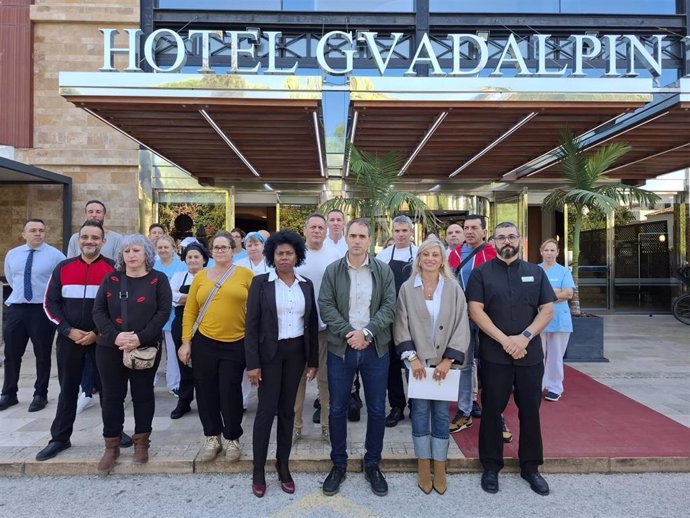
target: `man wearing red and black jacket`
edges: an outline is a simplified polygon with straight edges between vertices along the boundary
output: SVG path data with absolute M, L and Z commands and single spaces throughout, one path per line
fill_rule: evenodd
M 465 290 L 472 270 L 478 266 L 495 258 L 497 250 L 490 244 L 485 242 L 486 232 L 486 221 L 484 216 L 472 214 L 466 217 L 463 226 L 465 242 L 450 252 L 449 259 L 449 264 L 456 273 L 461 287 Z M 477 369 L 473 359 L 477 350 L 477 329 L 474 323 L 470 321 L 470 331 L 471 339 L 468 354 L 472 361 L 467 362 L 460 375 L 460 388 L 458 398 L 458 410 L 450 425 L 450 432 L 455 433 L 472 426 L 472 413 L 479 418 L 481 410 L 476 402 L 473 402 L 473 369 Z
M 58 367 L 58 377 L 61 389 L 55 418 L 51 427 L 51 440 L 47 446 L 37 454 L 36 460 L 41 461 L 49 459 L 71 446 L 70 440 L 76 415 L 77 401 L 84 363 L 88 355 L 93 355 L 95 351 L 96 334 L 92 314 L 95 296 L 104 277 L 115 269 L 113 261 L 99 254 L 105 242 L 103 226 L 97 221 L 86 221 L 81 227 L 78 234 L 78 244 L 81 252 L 79 256 L 69 258 L 59 263 L 53 272 L 45 294 L 44 309 L 47 316 L 57 327 L 56 355 Z

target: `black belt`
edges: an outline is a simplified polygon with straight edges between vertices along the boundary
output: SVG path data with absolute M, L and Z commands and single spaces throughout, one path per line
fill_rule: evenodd
M 303 342 L 304 338 L 303 334 L 302 336 L 297 337 L 293 338 L 285 339 L 278 340 L 278 344 L 281 345 L 287 345 L 295 343 L 299 343 Z

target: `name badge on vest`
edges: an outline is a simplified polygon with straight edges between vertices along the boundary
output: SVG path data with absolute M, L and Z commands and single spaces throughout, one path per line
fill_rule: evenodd
M 534 277 L 532 276 L 522 276 L 521 278 L 522 282 L 534 282 Z

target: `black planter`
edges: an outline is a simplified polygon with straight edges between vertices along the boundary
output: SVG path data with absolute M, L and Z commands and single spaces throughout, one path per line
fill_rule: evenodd
M 570 337 L 564 360 L 568 362 L 608 362 L 609 360 L 604 357 L 604 334 L 603 317 L 588 315 L 590 316 L 573 317 L 573 332 Z

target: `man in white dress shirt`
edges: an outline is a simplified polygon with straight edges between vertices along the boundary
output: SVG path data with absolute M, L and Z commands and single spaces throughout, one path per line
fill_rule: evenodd
M 29 339 L 32 343 L 36 360 L 36 371 L 37 377 L 34 387 L 34 395 L 28 411 L 35 412 L 44 409 L 47 403 L 47 394 L 51 368 L 52 345 L 56 327 L 48 318 L 43 309 L 44 295 L 51 275 L 56 265 L 66 257 L 57 249 L 45 243 L 46 231 L 44 222 L 39 219 L 30 219 L 25 223 L 22 235 L 26 243 L 9 251 L 4 259 L 4 274 L 13 291 L 5 303 L 8 307 L 3 337 L 5 342 L 4 373 L 4 381 L 0 398 L 0 412 L 18 403 L 17 395 L 21 364 Z
M 339 252 L 341 258 L 347 253 L 347 245 L 344 233 L 345 225 L 345 217 L 342 211 L 335 209 L 328 212 L 327 219 L 328 232 L 325 240 L 325 244 L 336 248 Z

